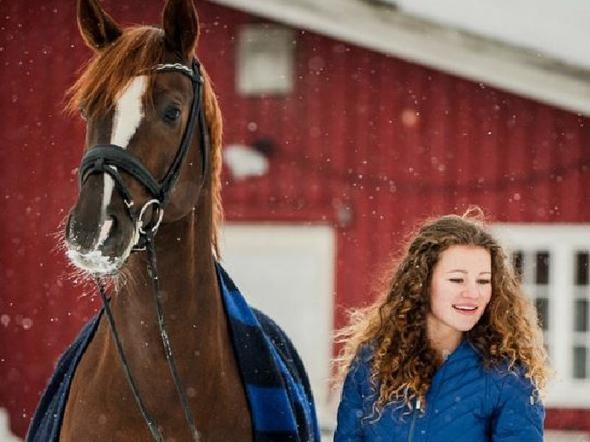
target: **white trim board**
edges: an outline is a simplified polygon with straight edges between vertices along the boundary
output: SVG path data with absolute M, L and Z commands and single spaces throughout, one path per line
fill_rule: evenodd
M 581 68 L 568 65 L 530 50 L 516 47 L 411 16 L 387 5 L 361 0 L 272 0 L 211 0 L 215 3 L 278 21 L 294 27 L 309 30 L 379 52 L 397 57 L 504 90 L 590 117 L 590 72 Z
M 329 395 L 330 362 L 332 357 L 332 346 L 335 276 L 336 236 L 332 227 L 324 225 L 251 223 L 225 223 L 222 234 L 222 263 L 249 303 L 266 313 L 282 327 L 295 345 L 305 365 L 313 392 L 321 426 L 331 426 L 333 419 L 333 411 L 330 407 Z

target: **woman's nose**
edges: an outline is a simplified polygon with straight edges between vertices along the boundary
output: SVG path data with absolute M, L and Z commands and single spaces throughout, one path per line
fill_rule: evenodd
M 467 284 L 463 292 L 463 296 L 470 298 L 478 298 L 480 294 L 480 291 L 478 285 L 474 283 L 470 284 Z

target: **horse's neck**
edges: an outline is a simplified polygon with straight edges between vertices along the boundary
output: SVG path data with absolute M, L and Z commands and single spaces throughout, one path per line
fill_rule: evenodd
M 224 342 L 226 329 L 223 306 L 219 293 L 211 245 L 210 207 L 200 207 L 180 220 L 161 226 L 155 240 L 158 274 L 161 290 L 160 295 L 174 352 L 178 355 L 206 352 L 211 353 L 218 351 L 213 344 L 205 347 L 204 343 Z M 132 257 L 126 271 L 126 280 L 119 289 L 113 300 L 113 310 L 119 323 L 123 323 L 121 332 L 126 341 L 132 341 L 128 347 L 142 346 L 146 343 L 154 343 L 154 347 L 159 347 L 160 336 L 156 318 L 153 281 L 147 272 L 147 256 L 143 253 Z
M 247 401 L 230 339 L 228 326 L 219 290 L 210 242 L 211 234 L 210 217 L 210 211 L 200 209 L 177 222 L 162 225 L 156 239 L 159 274 L 168 333 L 178 373 L 204 440 L 249 440 L 252 433 Z M 130 370 L 146 407 L 171 440 L 189 440 L 183 415 L 165 358 L 155 312 L 152 281 L 147 275 L 145 254 L 138 254 L 128 263 L 126 282 L 113 297 L 111 306 Z M 106 426 L 96 429 L 96 423 L 88 418 L 107 409 L 117 416 L 121 440 L 143 440 L 139 434 L 143 430 L 147 441 L 147 431 L 137 409 L 125 399 L 129 390 L 119 363 L 119 357 L 104 316 L 93 340 L 78 368 L 70 394 L 71 400 L 64 422 L 63 440 L 83 440 L 79 437 L 68 437 L 74 431 L 84 435 L 91 431 L 106 432 L 104 438 L 112 437 L 112 430 Z

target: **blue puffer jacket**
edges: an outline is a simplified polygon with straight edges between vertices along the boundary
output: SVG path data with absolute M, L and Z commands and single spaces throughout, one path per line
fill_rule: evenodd
M 346 378 L 339 407 L 335 442 L 356 441 L 451 442 L 543 442 L 544 407 L 533 396 L 532 383 L 521 374 L 510 373 L 505 370 L 486 370 L 482 367 L 480 354 L 465 338 L 460 345 L 441 366 L 435 374 L 426 397 L 427 406 L 424 412 L 417 409 L 409 413 L 407 407 L 399 407 L 400 403 L 386 406 L 377 421 L 372 413 L 372 405 L 376 396 L 375 389 L 370 383 L 370 353 L 367 348 L 360 351 Z

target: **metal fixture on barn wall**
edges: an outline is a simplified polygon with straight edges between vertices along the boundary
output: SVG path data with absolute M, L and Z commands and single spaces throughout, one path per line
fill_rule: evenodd
M 263 23 L 265 24 L 247 24 L 240 27 L 238 39 L 237 54 L 236 89 L 240 94 L 249 96 L 264 95 L 285 95 L 292 92 L 294 84 L 294 62 L 295 34 L 293 30 L 280 25 Z

